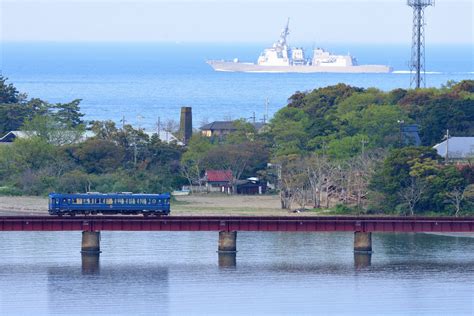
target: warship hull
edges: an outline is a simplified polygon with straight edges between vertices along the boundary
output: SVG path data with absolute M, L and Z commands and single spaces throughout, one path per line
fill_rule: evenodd
M 302 65 L 279 66 L 259 65 L 251 63 L 217 60 L 210 60 L 206 62 L 216 71 L 229 72 L 265 73 L 389 73 L 393 71 L 392 67 L 381 65 L 364 65 L 342 66 L 324 66 Z

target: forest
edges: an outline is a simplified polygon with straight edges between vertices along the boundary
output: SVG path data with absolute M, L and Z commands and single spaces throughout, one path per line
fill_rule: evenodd
M 443 140 L 447 129 L 452 136 L 474 136 L 474 81 L 448 82 L 443 87 L 411 90 L 397 89 L 387 92 L 372 88 L 360 88 L 342 84 L 301 92 L 295 92 L 262 130 L 256 131 L 252 124 L 242 119 L 234 122 L 236 131 L 224 137 L 204 137 L 196 130 L 187 146 L 163 142 L 158 138 L 130 125 L 117 126 L 113 121 L 85 121 L 80 109 L 80 100 L 54 104 L 22 94 L 4 77 L 0 77 L 0 137 L 11 131 L 22 131 L 27 137 L 18 138 L 11 144 L 0 144 L 0 194 L 19 195 L 44 195 L 50 192 L 83 192 L 88 191 L 111 192 L 163 192 L 178 189 L 185 185 L 200 186 L 206 169 L 232 170 L 232 187 L 237 180 L 255 176 L 275 184 L 274 194 L 280 195 L 283 208 L 305 210 L 330 209 L 336 212 L 404 214 L 447 214 L 462 215 L 474 211 L 474 157 L 460 161 L 445 161 L 432 147 Z M 415 126 L 419 135 L 418 144 L 404 132 L 407 126 Z

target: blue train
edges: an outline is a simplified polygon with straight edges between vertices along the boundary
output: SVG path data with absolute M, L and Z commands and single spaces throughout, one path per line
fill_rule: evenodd
M 102 214 L 106 215 L 115 214 L 143 214 L 144 216 L 153 215 L 168 215 L 170 212 L 170 193 L 158 194 L 143 194 L 121 193 L 92 193 L 70 194 L 51 193 L 49 196 L 49 214 L 52 215 L 91 215 Z

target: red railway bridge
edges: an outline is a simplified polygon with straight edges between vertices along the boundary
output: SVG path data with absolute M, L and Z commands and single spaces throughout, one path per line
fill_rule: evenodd
M 320 216 L 316 217 L 306 216 L 269 217 L 255 216 L 238 217 L 234 216 L 171 216 L 157 217 L 125 216 L 91 216 L 69 217 L 37 216 L 2 216 L 0 220 L 0 231 L 82 231 L 82 252 L 100 252 L 100 231 L 219 231 L 219 242 L 218 251 L 223 252 L 236 252 L 236 236 L 238 231 L 293 232 L 354 232 L 354 251 L 359 252 L 370 252 L 372 249 L 371 232 L 402 232 L 406 233 L 429 232 L 449 233 L 454 232 L 474 232 L 474 217 L 398 217 L 376 216 Z

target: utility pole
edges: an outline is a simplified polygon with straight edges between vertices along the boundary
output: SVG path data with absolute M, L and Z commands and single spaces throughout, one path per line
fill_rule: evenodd
M 159 116 L 158 119 L 156 123 L 157 128 L 157 132 L 158 136 L 160 135 L 161 127 L 161 120 Z
M 121 120 L 119 121 L 122 122 L 122 130 L 124 130 L 125 122 L 126 122 L 125 117 L 125 115 L 123 115 Z
M 137 162 L 137 145 L 136 143 L 137 141 L 135 137 L 134 146 L 134 166 L 136 166 Z
M 399 125 L 399 143 L 401 149 L 403 146 L 403 124 L 405 123 L 404 120 L 397 120 L 397 122 Z
M 448 130 L 447 128 L 445 137 L 446 139 L 446 149 L 445 160 L 445 164 L 448 164 L 449 160 L 449 128 Z
M 136 116 L 138 125 L 138 130 L 142 129 L 141 128 L 141 121 L 144 117 L 140 115 L 137 115 L 137 118 Z
M 256 121 L 256 117 L 255 112 L 253 112 L 253 116 L 249 118 L 253 120 L 252 121 L 254 124 Z
M 362 149 L 362 155 L 364 155 L 365 151 L 365 145 L 368 144 L 368 140 L 363 139 L 362 141 L 361 139 Z
M 269 101 L 268 96 L 265 100 L 265 112 L 264 119 L 263 123 L 266 124 L 266 122 L 268 119 L 268 111 Z

